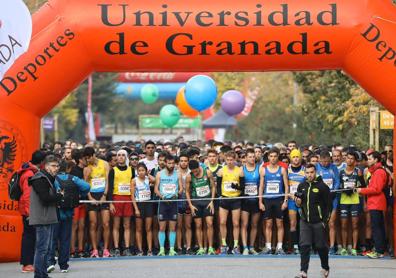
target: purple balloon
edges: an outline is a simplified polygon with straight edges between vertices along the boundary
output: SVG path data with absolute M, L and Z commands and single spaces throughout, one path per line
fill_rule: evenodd
M 234 90 L 229 90 L 223 94 L 221 101 L 221 107 L 225 113 L 226 112 L 229 116 L 234 116 L 240 113 L 244 110 L 245 106 L 246 103 L 245 98 L 241 92 Z

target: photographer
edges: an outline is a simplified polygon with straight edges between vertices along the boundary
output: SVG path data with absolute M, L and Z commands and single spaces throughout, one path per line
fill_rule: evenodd
M 302 278 L 307 277 L 310 257 L 310 250 L 312 245 L 314 244 L 318 252 L 321 262 L 322 269 L 321 272 L 321 277 L 325 278 L 329 276 L 328 252 L 329 252 L 327 239 L 326 226 L 330 217 L 332 209 L 332 200 L 329 187 L 325 184 L 320 176 L 316 178 L 316 169 L 314 164 L 307 164 L 305 171 L 306 181 L 300 184 L 299 185 L 297 191 L 293 196 L 291 193 L 290 197 L 295 200 L 296 204 L 300 208 L 300 242 L 301 264 L 301 273 L 295 277 L 298 278 Z

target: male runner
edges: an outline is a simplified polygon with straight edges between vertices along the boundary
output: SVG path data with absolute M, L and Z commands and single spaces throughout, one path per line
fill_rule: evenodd
M 96 158 L 94 148 L 90 147 L 86 147 L 83 153 L 88 165 L 84 169 L 84 178 L 90 185 L 90 191 L 88 194 L 88 199 L 94 202 L 87 205 L 87 209 L 89 213 L 89 218 L 90 224 L 89 228 L 92 247 L 91 257 L 99 258 L 98 247 L 97 228 L 98 214 L 100 211 L 101 215 L 103 228 L 103 234 L 104 244 L 103 257 L 110 257 L 109 247 L 110 231 L 109 223 L 110 219 L 109 204 L 101 202 L 106 201 L 109 190 L 108 179 L 108 175 L 110 168 L 106 161 Z
M 176 200 L 183 190 L 180 175 L 175 169 L 175 158 L 171 155 L 168 154 L 165 159 L 166 168 L 156 174 L 155 191 L 156 195 L 160 198 L 160 202 L 158 206 L 159 234 L 158 233 L 160 247 L 160 251 L 157 256 L 165 256 L 165 241 L 166 237 L 165 233 L 167 225 L 169 230 L 169 243 L 170 247 L 169 256 L 174 256 L 177 254 L 175 251 L 176 229 L 178 206 L 177 202 L 169 202 L 169 200 Z
M 127 152 L 122 149 L 117 152 L 117 166 L 110 170 L 109 175 L 109 192 L 108 201 L 131 201 L 131 193 L 130 184 L 133 177 L 133 169 L 129 166 L 129 162 L 127 158 Z M 121 217 L 123 222 L 124 238 L 125 248 L 123 251 L 123 256 L 131 256 L 130 245 L 131 231 L 130 227 L 131 217 L 133 214 L 132 203 L 110 203 L 110 211 L 114 217 L 113 218 L 113 228 L 112 232 L 113 236 L 114 252 L 114 256 L 118 257 L 121 255 L 119 243 L 120 241 L 120 229 Z
M 191 247 L 192 236 L 192 232 L 191 228 L 192 220 L 191 212 L 188 203 L 183 201 L 184 202 L 178 202 L 178 206 L 177 229 L 177 242 L 178 254 L 181 255 L 183 248 L 183 229 L 184 231 L 186 247 L 186 254 L 191 256 L 192 252 Z M 186 199 L 186 195 L 185 186 L 186 179 L 189 174 L 188 164 L 189 162 L 189 158 L 186 152 L 180 154 L 179 159 L 179 164 L 178 171 L 180 175 L 183 188 L 183 193 L 182 191 L 181 199 Z
M 220 227 L 220 213 L 219 215 L 220 201 L 215 199 L 214 204 L 214 211 L 215 209 L 214 216 L 214 241 L 217 249 L 216 253 L 218 254 L 220 253 L 221 239 L 221 235 L 219 225 Z M 208 162 L 207 166 L 211 172 L 214 178 L 215 182 L 217 182 L 217 175 L 218 171 L 222 168 L 222 165 L 218 163 L 218 154 L 216 150 L 214 149 L 209 149 L 207 152 Z M 220 197 L 221 195 L 221 187 L 216 187 L 216 198 Z
M 290 154 L 291 163 L 288 170 L 289 190 L 291 194 L 296 194 L 297 190 L 299 184 L 305 181 L 305 168 L 302 164 L 302 157 L 301 152 L 297 149 L 293 149 Z M 290 226 L 291 243 L 293 250 L 293 254 L 299 254 L 298 242 L 297 221 L 297 217 L 298 209 L 293 199 L 288 200 L 288 206 Z
M 330 154 L 326 149 L 320 153 L 319 163 L 316 164 L 317 175 L 322 177 L 325 184 L 327 184 L 330 190 L 338 190 L 340 185 L 340 181 L 338 169 L 335 165 L 331 163 L 331 159 Z M 330 250 L 330 254 L 335 255 L 337 252 L 337 248 L 335 247 L 336 233 L 336 228 L 337 212 L 339 204 L 339 194 L 332 194 L 333 202 L 332 207 L 333 211 L 332 211 L 329 223 Z M 342 252 L 340 247 L 338 252 L 338 253 Z
M 154 142 L 150 140 L 145 143 L 145 153 L 146 157 L 139 162 L 143 162 L 147 167 L 149 173 L 155 168 L 157 167 L 158 163 L 157 159 L 155 157 L 155 153 L 156 147 Z
M 271 148 L 268 153 L 269 165 L 261 168 L 260 171 L 259 207 L 264 212 L 263 216 L 265 228 L 266 244 L 262 254 L 270 254 L 272 251 L 271 240 L 272 242 L 272 236 L 273 218 L 276 218 L 277 232 L 277 244 L 275 254 L 280 255 L 284 254 L 283 247 L 283 238 L 284 234 L 283 219 L 283 211 L 287 209 L 288 203 L 288 195 L 289 191 L 287 170 L 279 165 L 279 150 L 276 148 Z M 280 196 L 282 194 L 285 196 Z
M 337 167 L 339 172 L 344 169 L 345 169 L 346 165 L 346 164 L 343 160 L 342 152 L 338 149 L 334 149 L 332 152 L 332 160 L 335 166 Z
M 350 189 L 350 191 L 341 193 L 340 205 L 341 217 L 341 225 L 342 245 L 342 249 L 340 253 L 343 256 L 348 255 L 347 247 L 348 233 L 348 224 L 349 216 L 351 217 L 352 229 L 352 243 L 351 256 L 357 256 L 357 247 L 359 231 L 359 219 L 360 201 L 358 193 L 353 192 L 355 188 L 361 187 L 365 187 L 365 182 L 363 174 L 356 166 L 357 154 L 354 152 L 348 152 L 346 162 L 346 168 L 340 171 L 340 182 L 341 180 L 340 189 Z
M 260 212 L 258 204 L 258 191 L 260 180 L 259 165 L 255 161 L 256 158 L 254 149 L 247 149 L 246 154 L 246 164 L 243 168 L 245 179 L 245 186 L 244 195 L 253 197 L 250 199 L 242 199 L 241 220 L 241 233 L 243 248 L 243 255 L 247 255 L 252 254 L 257 255 L 258 253 L 254 250 L 256 235 L 257 237 L 257 227 L 259 220 L 260 216 Z M 248 242 L 248 226 L 250 217 L 251 217 L 250 228 L 250 237 Z
M 234 197 L 239 197 L 244 190 L 245 182 L 243 170 L 239 167 L 235 166 L 236 158 L 236 154 L 234 151 L 230 151 L 225 154 L 226 164 L 223 168 L 218 171 L 217 186 L 221 188 L 221 195 L 223 198 L 220 202 L 220 229 L 222 245 L 221 250 L 221 254 L 227 254 L 228 249 L 226 241 L 227 235 L 227 220 L 230 210 L 232 215 L 233 235 L 234 242 L 232 254 L 240 254 L 239 247 L 240 219 L 241 203 L 241 199 L 227 199 Z
M 190 174 L 186 177 L 186 194 L 191 211 L 194 218 L 196 236 L 199 247 L 196 255 L 204 255 L 206 252 L 204 248 L 203 234 L 202 231 L 203 227 L 202 218 L 205 219 L 208 244 L 208 255 L 215 255 L 215 252 L 213 248 L 213 225 L 214 205 L 213 200 L 199 200 L 202 199 L 213 199 L 215 196 L 215 184 L 212 173 L 207 169 L 202 168 L 197 161 L 191 160 L 189 163 Z

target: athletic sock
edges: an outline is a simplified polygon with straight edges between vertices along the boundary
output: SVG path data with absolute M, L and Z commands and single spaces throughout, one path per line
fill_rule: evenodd
M 271 248 L 271 243 L 266 243 L 265 245 L 267 249 L 271 249 L 272 247 Z
M 276 249 L 282 249 L 283 243 L 282 242 L 278 242 L 277 245 Z
M 169 235 L 169 241 L 170 247 L 174 247 L 175 246 L 176 236 L 176 232 L 170 232 Z
M 226 241 L 227 240 L 223 238 L 222 241 L 222 246 L 226 246 L 227 245 Z
M 297 231 L 291 231 L 291 239 L 293 246 L 297 245 L 298 243 L 298 235 Z
M 234 248 L 238 247 L 239 243 L 238 245 L 239 241 L 238 240 L 234 240 Z
M 166 236 L 165 237 L 165 232 L 160 232 L 158 233 L 159 245 L 160 243 L 160 248 L 164 248 Z

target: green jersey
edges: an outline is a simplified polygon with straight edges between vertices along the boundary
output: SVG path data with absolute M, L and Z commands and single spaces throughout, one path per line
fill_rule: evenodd
M 192 197 L 193 199 L 206 198 L 210 198 L 211 196 L 211 186 L 210 181 L 207 175 L 207 172 L 204 168 L 202 177 L 198 178 L 193 175 L 193 173 L 191 173 L 191 189 Z

